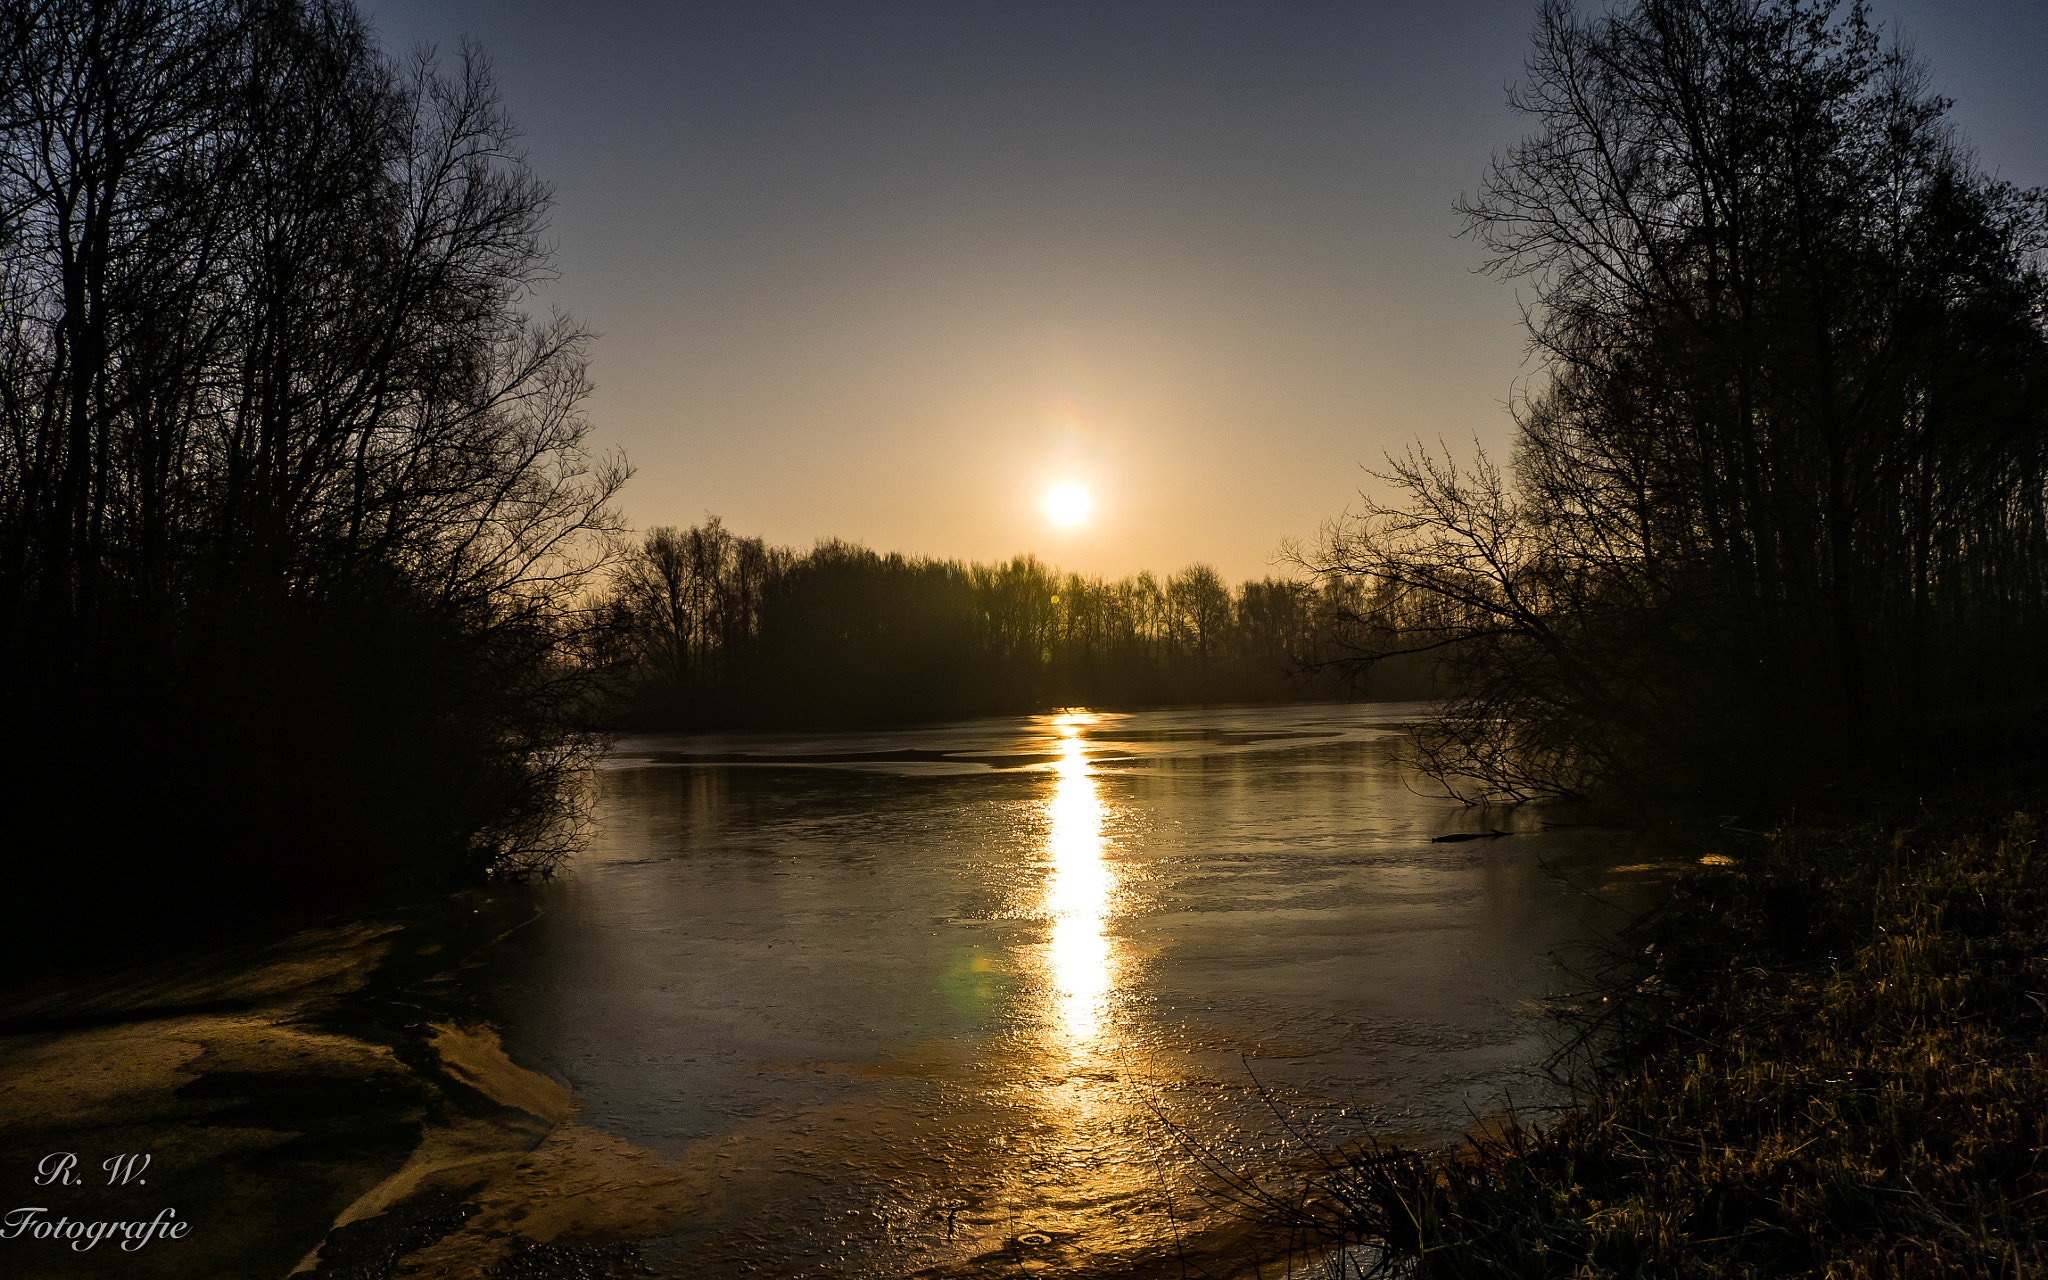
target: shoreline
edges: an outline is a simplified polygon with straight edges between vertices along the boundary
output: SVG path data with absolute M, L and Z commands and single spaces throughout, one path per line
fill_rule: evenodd
M 408 1275 L 477 1276 L 529 1243 L 552 1246 L 560 1236 L 647 1235 L 689 1207 L 676 1193 L 685 1179 L 650 1154 L 574 1123 L 575 1097 L 563 1084 L 511 1062 L 488 1025 L 419 1000 L 421 961 L 459 959 L 436 929 L 397 919 L 308 929 L 269 944 L 99 973 L 74 984 L 48 979 L 0 1000 L 0 1169 L 16 1183 L 14 1201 L 78 1221 L 120 1220 L 170 1208 L 189 1231 L 126 1251 L 25 1235 L 0 1241 L 0 1261 L 10 1276 L 189 1276 L 385 1274 L 400 1255 L 433 1243 L 435 1256 L 412 1259 Z M 36 1168 L 57 1152 L 75 1154 L 77 1171 L 36 1187 Z M 100 1186 L 100 1164 L 125 1157 L 135 1174 Z M 496 904 L 480 893 L 457 895 L 478 920 Z M 483 946 L 526 922 L 493 918 Z M 472 1199 L 477 1209 L 453 1217 L 449 1210 Z
M 2048 875 L 2036 820 L 2006 796 L 1898 825 L 1801 826 L 1769 834 L 1736 858 L 1697 869 L 1630 936 L 1642 950 L 1632 972 L 1610 975 L 1611 1005 L 1596 1026 L 1599 1060 L 1578 1105 L 1548 1126 L 1509 1125 L 1444 1156 L 1387 1148 L 1351 1161 L 1326 1183 L 1347 1207 L 1334 1229 L 1383 1241 L 1399 1273 L 1413 1277 L 1823 1274 L 1847 1276 L 2027 1273 L 2043 1264 L 2048 1233 L 2048 980 Z
M 579 1102 L 566 1083 L 512 1061 L 491 1024 L 448 981 L 470 956 L 538 918 L 512 894 L 474 890 L 389 919 L 312 927 L 275 941 L 42 981 L 0 997 L 0 1176 L 14 1177 L 16 1194 L 0 1207 L 40 1206 L 78 1222 L 142 1219 L 169 1206 L 189 1232 L 125 1252 L 110 1244 L 82 1252 L 50 1238 L 0 1238 L 0 1270 L 24 1280 L 71 1277 L 405 1277 L 409 1280 L 600 1278 L 691 1273 L 674 1251 L 691 1224 L 742 1214 L 760 1187 L 731 1161 L 737 1137 L 670 1159 L 577 1121 Z M 1211 1213 L 1177 1225 L 1173 1238 L 1129 1255 L 1118 1275 L 1172 1277 L 1189 1265 L 1222 1277 L 1306 1262 L 1318 1250 L 1284 1213 L 1244 1222 Z M 905 1257 L 905 1265 L 926 1276 L 1007 1275 L 1058 1267 L 1067 1249 L 1020 1228 L 951 1259 Z M 36 1189 L 29 1175 L 54 1151 L 76 1154 L 80 1183 Z M 148 1155 L 141 1175 L 121 1185 L 95 1185 L 102 1160 Z M 904 1226 L 905 1231 L 948 1231 L 950 1218 Z M 961 1208 L 962 1231 L 989 1211 Z

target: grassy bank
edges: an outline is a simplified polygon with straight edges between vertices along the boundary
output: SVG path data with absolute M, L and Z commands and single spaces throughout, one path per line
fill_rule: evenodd
M 1724 865 L 1702 865 L 1628 939 L 1638 954 L 1579 1018 L 1599 1056 L 1582 1106 L 1548 1128 L 1511 1125 L 1476 1135 L 1450 1160 L 1384 1150 L 1348 1157 L 1325 1182 L 1324 1219 L 1350 1237 L 1384 1240 L 1387 1266 L 1415 1276 L 2028 1276 L 2048 1262 L 2048 959 L 2047 886 L 2034 819 L 2019 815 L 1922 821 L 1903 830 L 1789 830 L 1758 841 Z

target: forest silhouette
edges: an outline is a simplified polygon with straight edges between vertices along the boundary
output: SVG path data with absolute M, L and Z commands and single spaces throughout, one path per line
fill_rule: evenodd
M 578 842 L 581 777 L 607 723 L 673 726 L 871 723 L 988 714 L 1085 701 L 1129 703 L 1285 696 L 1317 603 L 1298 583 L 1250 583 L 1233 593 L 1207 568 L 1106 584 L 1021 559 L 1000 567 L 905 559 L 831 541 L 799 555 L 706 526 L 629 543 L 613 500 L 629 469 L 587 448 L 585 332 L 568 316 L 532 312 L 553 267 L 545 234 L 551 193 L 524 161 L 481 50 L 388 58 L 347 0 L 192 0 L 188 3 L 0 5 L 5 111 L 0 133 L 0 637 L 9 863 L 18 900 L 41 904 L 7 939 L 19 957 L 48 964 L 76 940 L 135 945 L 495 876 L 546 872 Z
M 549 867 L 575 844 L 575 783 L 603 728 L 846 726 L 1041 710 L 1315 696 L 1450 697 L 1417 742 L 1422 764 L 1463 795 L 1685 799 L 1731 793 L 1788 799 L 1849 778 L 1908 785 L 1967 742 L 2030 747 L 2048 700 L 2048 214 L 2042 197 L 1980 173 L 1913 59 L 1885 46 L 1860 7 L 1645 2 L 1603 26 L 1548 4 L 1519 106 L 1534 126 L 1462 209 L 1493 270 L 1533 289 L 1530 336 L 1546 375 L 1519 405 L 1507 464 L 1413 451 L 1300 561 L 1308 576 L 1228 585 L 1206 566 L 1106 581 L 1019 558 L 998 565 L 903 557 L 832 540 L 798 552 L 706 524 L 629 539 L 612 502 L 628 470 L 587 447 L 585 333 L 568 317 L 530 313 L 552 267 L 545 236 L 550 192 L 523 161 L 481 52 L 388 59 L 344 1 L 1 6 L 0 642 L 10 860 L 21 899 L 52 905 L 35 927 L 151 930 Z
M 1460 209 L 1494 272 L 1533 290 L 1528 333 L 1544 375 L 1519 405 L 1508 465 L 1418 448 L 1385 463 L 1382 493 L 1330 528 L 1311 559 L 1323 576 L 1364 588 L 1354 661 L 1437 652 L 1455 698 L 1418 741 L 1424 765 L 1472 796 L 1772 797 L 1780 804 L 1844 783 L 1918 787 L 1955 760 L 2038 748 L 2048 669 L 2048 198 L 1979 172 L 1918 61 L 1884 40 L 1862 5 L 1654 0 L 1593 20 L 1556 0 L 1544 4 L 1526 78 L 1510 100 L 1531 127 Z
M 1357 584 L 1268 578 L 1229 587 L 1212 567 L 1196 563 L 1162 579 L 1148 571 L 1113 581 L 1061 571 L 1027 555 L 996 564 L 904 557 L 830 539 L 804 553 L 733 533 L 715 517 L 694 528 L 654 528 L 618 568 L 605 598 L 604 648 L 593 657 L 612 690 L 603 717 L 616 726 L 646 729 L 771 728 L 888 724 L 1034 712 L 1068 706 L 1109 707 L 1282 700 L 1319 694 L 1404 699 L 1436 696 L 1433 657 L 1381 663 L 1369 674 L 1346 669 L 1334 641 L 1340 621 L 1358 616 Z
M 1307 1205 L 1332 1239 L 1373 1242 L 1371 1273 L 1411 1276 L 1991 1276 L 2039 1268 L 2048 1234 L 2038 1118 L 2048 1111 L 2040 826 L 2048 609 L 2048 199 L 1980 172 L 1915 57 L 1883 36 L 1862 5 L 1802 0 L 1643 0 L 1593 8 L 1545 0 L 1515 106 L 1529 129 L 1461 210 L 1496 271 L 1531 287 L 1530 340 L 1545 365 L 1505 465 L 1417 450 L 1387 462 L 1389 494 L 1329 529 L 1315 557 L 1325 574 L 1365 587 L 1360 664 L 1397 654 L 1444 654 L 1453 694 L 1417 741 L 1425 766 L 1475 796 L 1580 795 L 1765 816 L 1769 832 L 1683 823 L 1661 848 L 1686 868 L 1555 1012 L 1575 1033 L 1552 1062 L 1575 1067 L 1570 1111 L 1475 1125 L 1455 1160 L 1379 1145 L 1336 1159 Z
M 564 790 L 588 749 L 576 735 L 587 679 L 572 650 L 588 623 L 584 584 L 610 553 L 619 522 L 608 504 L 626 470 L 586 451 L 584 333 L 568 318 L 523 310 L 551 269 L 544 238 L 549 192 L 520 159 L 482 54 L 387 59 L 349 3 L 195 2 L 0 6 L 0 426 L 0 637 L 10 889 L 26 910 L 8 940 L 37 961 L 57 961 L 45 939 L 132 940 L 272 920 L 275 911 L 546 864 L 566 847 Z

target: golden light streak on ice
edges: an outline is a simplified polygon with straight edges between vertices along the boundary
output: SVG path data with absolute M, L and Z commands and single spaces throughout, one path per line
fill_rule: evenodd
M 1095 777 L 1089 770 L 1079 729 L 1088 717 L 1068 714 L 1053 722 L 1060 735 L 1054 794 L 1049 803 L 1049 849 L 1053 870 L 1045 891 L 1044 911 L 1051 919 L 1051 976 L 1058 1024 L 1076 1045 L 1092 1042 L 1100 1033 L 1106 999 L 1112 989 L 1113 959 L 1105 925 L 1116 877 L 1103 860 L 1103 810 Z

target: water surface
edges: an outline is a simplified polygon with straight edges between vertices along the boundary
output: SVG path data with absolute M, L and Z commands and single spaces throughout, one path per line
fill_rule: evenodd
M 1002 719 L 884 733 L 633 738 L 619 743 L 600 773 L 597 842 L 570 874 L 536 891 L 544 914 L 500 949 L 490 976 L 513 1053 L 574 1087 L 587 1123 L 705 1174 L 703 1204 L 649 1255 L 680 1275 L 1175 1274 L 1178 1259 L 1225 1222 L 1228 1194 L 1201 1166 L 1257 1171 L 1366 1132 L 1442 1141 L 1508 1101 L 1539 1108 L 1559 1099 L 1535 1071 L 1554 1035 L 1540 1002 L 1575 985 L 1561 963 L 1618 921 L 1648 878 L 1619 832 L 1545 827 L 1534 813 L 1466 808 L 1399 764 L 1400 728 L 1424 709 L 1384 704 L 1232 708 Z M 1511 836 L 1449 844 L 1432 837 L 1498 827 Z

